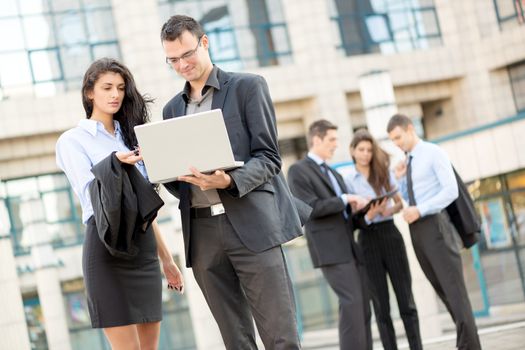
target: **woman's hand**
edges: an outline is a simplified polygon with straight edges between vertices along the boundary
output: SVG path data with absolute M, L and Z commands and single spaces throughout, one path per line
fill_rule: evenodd
M 168 289 L 174 289 L 178 291 L 183 294 L 184 283 L 182 273 L 172 259 L 171 261 L 162 263 L 164 274 L 168 282 Z
M 133 165 L 142 160 L 143 160 L 142 156 L 140 152 L 140 149 L 137 149 L 133 151 L 125 152 L 119 151 L 115 153 L 115 155 L 119 160 L 122 163 L 130 164 Z
M 366 198 L 358 195 L 352 194 L 347 194 L 347 200 L 350 205 L 351 205 L 352 209 L 352 211 L 357 211 L 361 209 L 367 205 L 369 201 L 370 200 Z
M 377 215 L 385 211 L 388 200 L 389 199 L 385 198 L 380 202 L 372 204 L 370 208 L 367 212 L 366 215 L 368 219 L 368 220 L 372 221 Z

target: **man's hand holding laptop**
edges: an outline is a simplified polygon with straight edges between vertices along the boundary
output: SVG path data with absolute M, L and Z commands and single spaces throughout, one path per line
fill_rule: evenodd
M 231 186 L 232 179 L 226 172 L 222 170 L 217 170 L 210 174 L 204 174 L 200 172 L 194 167 L 190 167 L 190 170 L 193 176 L 181 176 L 177 177 L 177 180 L 189 183 L 199 187 L 202 191 L 213 189 L 225 189 Z

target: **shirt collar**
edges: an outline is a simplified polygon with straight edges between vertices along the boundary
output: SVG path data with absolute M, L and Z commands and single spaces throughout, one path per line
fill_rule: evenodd
M 409 156 L 413 157 L 418 155 L 418 154 L 422 148 L 421 146 L 423 142 L 422 140 L 418 140 L 418 141 L 413 148 L 412 151 L 408 152 L 408 156 Z
M 99 130 L 104 130 L 104 126 L 102 122 L 90 119 L 81 119 L 78 124 L 79 127 L 85 130 L 95 137 L 97 134 Z M 115 134 L 120 134 L 121 130 L 119 122 L 116 120 L 114 120 Z
M 325 163 L 325 161 L 317 155 L 312 152 L 308 152 L 307 156 L 311 159 L 317 164 L 320 166 L 321 166 L 321 164 Z
M 216 90 L 220 90 L 220 84 L 218 78 L 218 68 L 214 65 L 213 64 L 213 68 L 201 92 L 201 96 L 205 96 L 204 95 L 209 89 L 211 87 L 215 88 Z M 182 96 L 185 102 L 187 103 L 190 101 L 191 91 L 191 86 L 189 81 L 186 81 L 186 82 L 183 89 Z
M 347 176 L 354 180 L 360 176 L 363 176 L 357 169 L 354 164 L 354 166 L 353 167 L 349 167 L 347 174 L 348 174 Z

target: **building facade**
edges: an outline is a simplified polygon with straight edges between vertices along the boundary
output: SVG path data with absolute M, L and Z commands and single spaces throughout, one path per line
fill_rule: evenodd
M 354 130 L 378 122 L 372 109 L 384 107 L 366 104 L 364 97 L 375 93 L 374 86 L 360 83 L 363 77 L 375 72 L 387 72 L 395 109 L 413 118 L 423 137 L 444 147 L 464 180 L 468 182 L 483 221 L 482 241 L 472 250 L 463 252 L 466 280 L 476 316 L 482 317 L 501 305 L 525 303 L 525 105 L 525 1 L 521 0 L 246 0 L 3 0 L 0 5 L 0 260 L 0 310 L 6 310 L 0 318 L 0 349 L 109 349 L 100 331 L 89 328 L 81 271 L 81 247 L 83 236 L 79 205 L 66 179 L 55 166 L 54 145 L 59 135 L 85 117 L 79 91 L 83 72 L 94 59 L 108 55 L 122 60 L 133 73 L 140 91 L 156 99 L 152 109 L 153 120 L 160 120 L 162 107 L 184 84 L 165 63 L 159 36 L 161 24 L 172 14 L 188 14 L 201 21 L 210 39 L 210 52 L 215 63 L 226 70 L 247 71 L 263 75 L 267 79 L 275 105 L 284 171 L 307 150 L 305 133 L 310 122 L 323 117 L 339 125 L 340 146 L 335 161 L 349 161 L 348 145 Z M 219 333 L 189 270 L 184 271 L 188 287 L 185 295 L 163 294 L 165 316 L 162 327 L 161 344 L 164 349 L 221 349 Z M 302 334 L 337 326 L 337 301 L 317 270 L 313 270 L 303 237 L 285 247 L 294 285 Z M 422 322 L 423 336 L 437 335 L 443 328 L 439 315 L 444 312 L 433 294 L 410 251 L 416 301 L 424 318 Z M 167 204 L 158 218 L 173 253 L 183 266 L 183 248 L 176 200 L 164 194 Z M 398 220 L 410 249 L 405 224 Z

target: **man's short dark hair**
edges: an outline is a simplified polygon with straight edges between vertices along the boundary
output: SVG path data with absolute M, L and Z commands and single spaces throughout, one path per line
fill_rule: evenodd
M 405 115 L 401 114 L 395 114 L 395 115 L 391 117 L 388 123 L 387 128 L 387 132 L 389 133 L 394 129 L 399 126 L 400 127 L 404 130 L 408 130 L 407 129 L 409 125 L 413 125 L 413 123 L 411 119 Z
M 201 38 L 205 33 L 202 27 L 196 20 L 191 17 L 183 15 L 174 15 L 167 20 L 162 27 L 161 32 L 161 41 L 174 41 L 180 38 L 185 31 L 188 31 L 197 38 Z
M 322 119 L 316 121 L 312 123 L 309 127 L 308 137 L 309 145 L 312 146 L 312 141 L 314 136 L 317 136 L 322 139 L 324 138 L 329 130 L 337 130 L 338 128 L 336 125 L 327 120 Z

